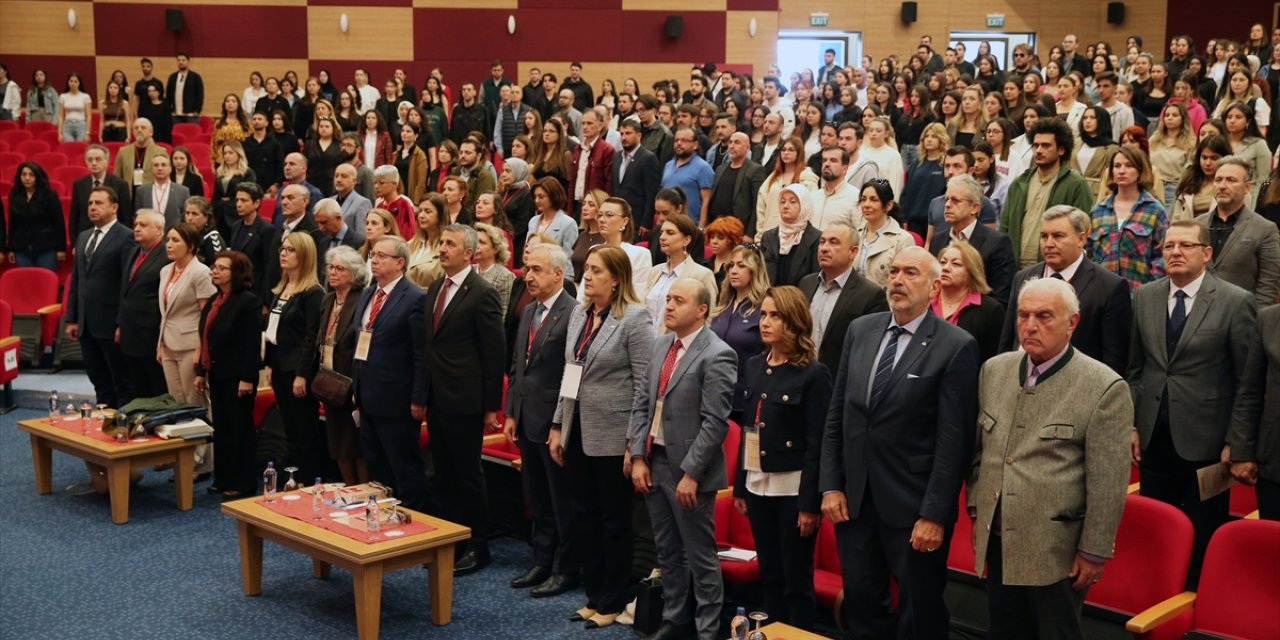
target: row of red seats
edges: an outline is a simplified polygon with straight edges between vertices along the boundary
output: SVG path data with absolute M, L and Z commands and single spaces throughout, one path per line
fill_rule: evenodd
M 25 122 L 25 113 L 21 113 L 17 121 L 0 121 L 0 137 L 12 131 L 25 131 L 35 135 L 44 135 L 52 132 L 56 138 L 56 123 L 50 122 Z M 173 125 L 172 130 L 176 138 L 179 133 L 190 138 L 202 134 L 209 134 L 213 131 L 214 121 L 210 116 L 201 116 L 198 123 L 178 123 Z M 101 119 L 101 112 L 94 112 L 90 130 L 90 136 L 93 141 L 98 141 L 97 133 Z

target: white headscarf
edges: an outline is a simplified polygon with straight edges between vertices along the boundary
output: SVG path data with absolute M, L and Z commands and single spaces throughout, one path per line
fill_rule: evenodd
M 799 215 L 794 223 L 787 223 L 783 218 L 779 224 L 780 253 L 787 256 L 793 248 L 799 243 L 808 226 L 814 207 L 807 188 L 797 182 L 783 188 L 779 193 L 779 203 L 783 193 L 790 192 L 798 198 L 800 203 L 800 211 Z

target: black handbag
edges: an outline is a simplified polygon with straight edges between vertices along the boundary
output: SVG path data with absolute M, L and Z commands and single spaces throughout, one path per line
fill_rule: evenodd
M 650 634 L 656 632 L 661 625 L 663 618 L 664 599 L 660 576 L 641 580 L 636 602 L 633 626 L 634 630 L 643 634 Z
M 313 395 L 322 402 L 328 405 L 340 407 L 345 406 L 350 402 L 352 379 L 332 369 L 322 366 L 314 377 L 311 384 Z

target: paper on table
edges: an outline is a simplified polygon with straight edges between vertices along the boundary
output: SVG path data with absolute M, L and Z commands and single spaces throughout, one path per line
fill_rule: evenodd
M 753 550 L 742 549 L 734 547 L 718 551 L 718 557 L 722 559 L 735 561 L 748 562 L 755 560 L 757 556 L 757 552 Z
M 1207 500 L 1227 490 L 1236 482 L 1226 467 L 1219 463 L 1215 463 L 1197 470 L 1197 478 L 1201 502 Z

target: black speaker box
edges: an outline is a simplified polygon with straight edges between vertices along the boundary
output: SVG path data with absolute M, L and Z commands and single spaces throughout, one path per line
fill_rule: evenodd
M 1107 20 L 1108 24 L 1123 24 L 1125 17 L 1125 6 L 1123 2 L 1109 2 L 1107 6 Z
M 167 29 L 174 32 L 181 32 L 184 28 L 184 15 L 181 9 L 172 9 L 166 9 L 165 17 Z
M 901 20 L 905 23 L 913 23 L 917 21 L 917 16 L 918 2 L 903 2 L 901 6 Z
M 665 31 L 666 37 L 673 39 L 680 38 L 683 33 L 683 17 L 679 15 L 667 15 L 665 23 Z

